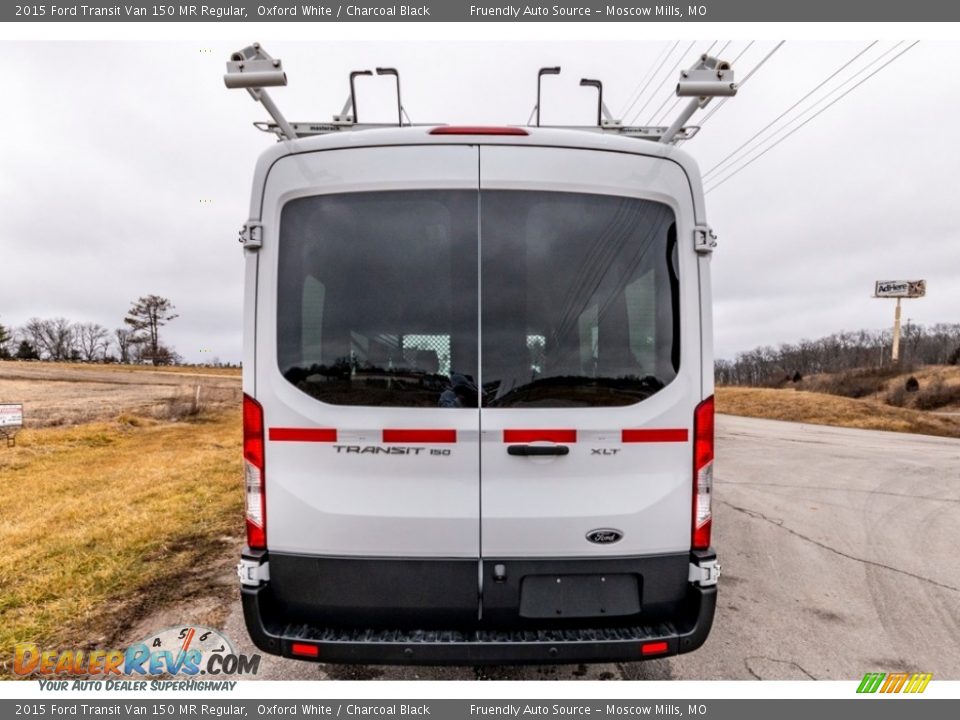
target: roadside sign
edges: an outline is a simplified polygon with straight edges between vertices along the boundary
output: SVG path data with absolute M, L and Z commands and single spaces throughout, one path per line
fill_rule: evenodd
M 890 298 L 915 298 L 925 296 L 926 288 L 925 280 L 916 280 L 914 281 L 877 281 L 875 285 L 875 297 Z
M 18 428 L 23 426 L 23 408 L 22 404 L 0 404 L 0 427 Z
M 5 439 L 8 447 L 12 447 L 15 443 L 16 435 L 23 425 L 23 405 L 20 403 L 0 403 L 0 438 Z

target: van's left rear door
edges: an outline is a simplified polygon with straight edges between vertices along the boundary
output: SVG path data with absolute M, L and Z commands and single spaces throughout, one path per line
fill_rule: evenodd
M 478 604 L 477 565 L 479 554 L 479 413 L 474 383 L 477 376 L 478 151 L 475 145 L 338 149 L 287 156 L 270 169 L 264 200 L 264 243 L 260 251 L 258 280 L 256 397 L 263 404 L 267 437 L 265 465 L 267 536 L 272 587 L 284 604 L 314 619 L 328 613 L 331 620 L 355 623 L 445 623 L 476 618 Z

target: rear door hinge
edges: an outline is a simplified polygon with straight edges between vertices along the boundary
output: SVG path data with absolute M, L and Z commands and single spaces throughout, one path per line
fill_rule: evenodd
M 269 581 L 269 562 L 259 562 L 261 561 L 241 557 L 240 561 L 236 568 L 238 576 L 242 585 L 249 586 L 258 586 Z
M 716 239 L 717 237 L 714 231 L 707 225 L 697 225 L 694 229 L 694 248 L 697 253 L 705 254 L 712 253 L 717 244 Z
M 245 249 L 255 250 L 260 248 L 262 245 L 263 225 L 259 221 L 249 220 L 242 227 L 239 233 L 239 241 Z
M 701 561 L 697 564 L 689 563 L 688 581 L 702 587 L 715 586 L 721 573 L 721 567 L 717 558 Z

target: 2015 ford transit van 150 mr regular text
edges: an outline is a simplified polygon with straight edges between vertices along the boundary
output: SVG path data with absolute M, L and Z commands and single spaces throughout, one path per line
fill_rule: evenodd
M 609 118 L 598 81 L 598 124 L 589 128 L 540 127 L 504 127 L 414 126 L 404 122 L 396 70 L 378 67 L 377 74 L 397 77 L 397 124 L 374 126 L 358 123 L 353 81 L 345 109 L 329 123 L 289 123 L 264 89 L 287 82 L 280 63 L 255 44 L 233 55 L 225 81 L 263 103 L 275 121 L 257 125 L 281 140 L 261 155 L 254 178 L 250 217 L 241 233 L 246 259 L 243 407 L 247 542 L 239 568 L 246 626 L 257 647 L 267 652 L 322 662 L 454 664 L 630 661 L 688 652 L 704 644 L 713 621 L 719 565 L 710 544 L 714 414 L 709 263 L 714 241 L 706 222 L 699 170 L 673 143 L 697 131 L 683 123 L 714 96 L 736 93 L 730 66 L 707 56 L 683 74 L 677 91 L 691 102 L 671 128 L 628 128 Z

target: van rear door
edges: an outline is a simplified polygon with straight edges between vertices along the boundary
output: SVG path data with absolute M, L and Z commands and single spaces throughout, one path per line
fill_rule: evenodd
M 457 609 L 466 618 L 476 618 L 479 545 L 477 269 L 478 151 L 474 145 L 340 149 L 298 154 L 280 159 L 269 172 L 263 204 L 264 241 L 258 260 L 256 397 L 263 406 L 267 436 L 265 467 L 267 541 L 273 577 L 284 572 L 284 587 L 294 602 L 339 605 L 338 616 L 373 622 L 384 605 L 417 613 L 436 607 L 438 620 L 449 620 L 442 611 Z M 392 560 L 424 560 L 403 565 Z
M 693 212 L 690 184 L 679 165 L 668 160 L 623 153 L 561 148 L 486 146 L 481 147 L 481 552 L 488 570 L 496 559 L 601 558 L 682 553 L 689 551 L 692 492 L 692 415 L 701 393 L 698 281 L 692 244 Z M 678 560 L 678 583 L 685 582 L 686 559 Z

